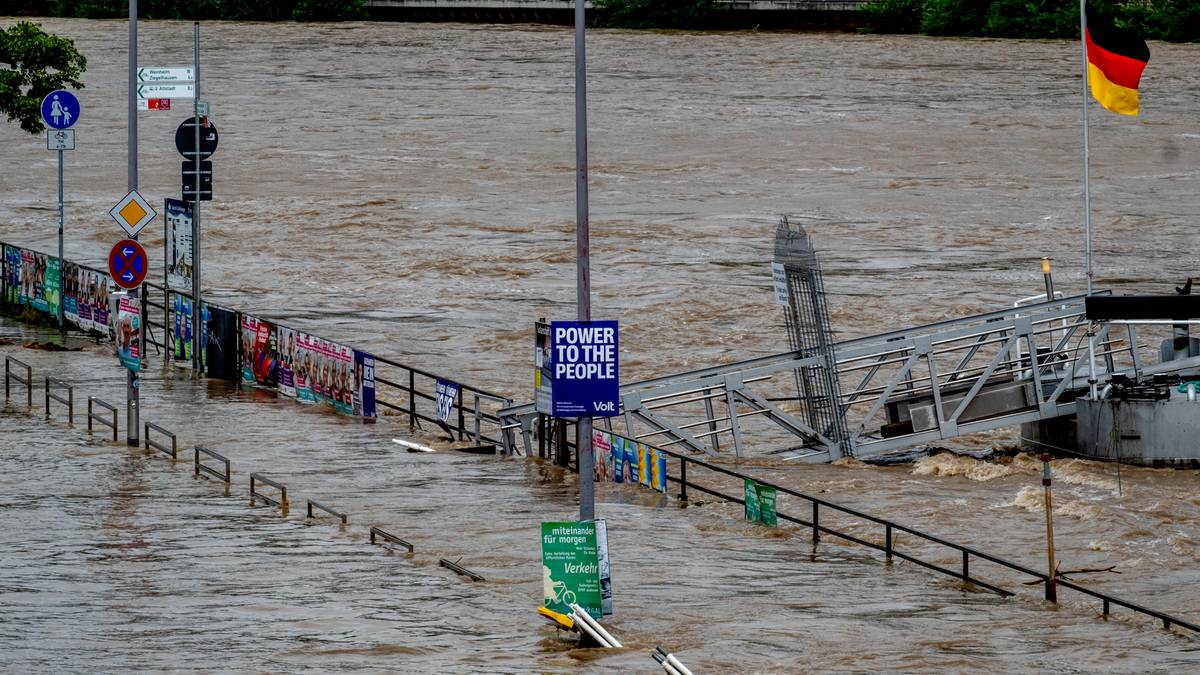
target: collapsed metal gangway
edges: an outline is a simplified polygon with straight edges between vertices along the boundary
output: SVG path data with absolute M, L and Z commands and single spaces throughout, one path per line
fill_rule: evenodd
M 660 447 L 678 446 L 712 455 L 731 449 L 737 456 L 775 454 L 808 462 L 826 462 L 849 456 L 864 458 L 897 449 L 1015 425 L 1074 415 L 1074 400 L 1089 388 L 1089 325 L 1094 332 L 1095 372 L 1102 383 L 1118 372 L 1133 378 L 1200 368 L 1200 356 L 1148 365 L 1140 355 L 1136 325 L 1090 324 L 1084 313 L 1084 296 L 1074 296 L 831 344 L 824 350 L 804 349 L 622 385 L 622 414 L 615 420 L 596 420 L 599 427 L 608 424 L 627 435 Z M 804 381 L 830 382 L 820 392 L 825 397 L 831 389 L 837 401 L 835 414 L 819 419 L 809 414 Z M 532 404 L 500 410 L 505 426 L 520 426 L 528 450 L 537 415 Z

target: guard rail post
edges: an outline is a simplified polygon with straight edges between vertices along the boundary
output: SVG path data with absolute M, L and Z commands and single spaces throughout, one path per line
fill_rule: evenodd
M 152 448 L 169 455 L 173 461 L 177 459 L 177 439 L 176 434 L 155 424 L 148 422 L 144 422 L 143 429 L 144 449 L 149 450 Z M 151 440 L 150 435 L 151 429 L 170 438 L 171 443 L 169 448 L 159 442 Z
M 53 400 L 67 405 L 68 409 L 68 421 L 69 425 L 73 426 L 73 386 L 63 381 L 47 376 L 45 379 L 45 385 L 44 389 L 45 397 L 46 418 L 49 419 L 50 415 L 50 402 Z M 67 398 L 63 399 L 57 394 L 53 393 L 52 387 L 67 389 Z
M 112 429 L 113 442 L 117 442 L 118 438 L 118 423 L 117 425 L 118 413 L 117 408 L 96 397 L 88 396 L 87 418 L 87 428 L 89 432 L 93 432 L 93 420 Z M 111 422 L 96 414 L 93 411 L 96 404 L 109 412 L 112 416 Z

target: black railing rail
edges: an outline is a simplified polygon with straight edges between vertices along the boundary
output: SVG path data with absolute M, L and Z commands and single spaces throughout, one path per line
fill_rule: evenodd
M 45 415 L 48 420 L 51 415 L 51 401 L 55 401 L 67 406 L 68 418 L 68 424 L 73 426 L 74 422 L 73 408 L 74 394 L 74 387 L 70 384 L 62 380 L 47 376 L 45 380 L 44 392 L 45 396 Z M 62 389 L 66 389 L 66 397 L 64 398 L 56 391 Z
M 144 449 L 149 450 L 152 448 L 168 455 L 175 461 L 177 458 L 177 439 L 176 434 L 158 425 L 147 421 L 144 424 L 144 431 L 143 435 L 144 443 Z M 168 446 L 151 438 L 151 431 L 154 431 L 161 435 L 165 436 L 170 440 L 170 445 Z
M 33 393 L 32 392 L 32 368 L 27 364 L 9 355 L 5 355 L 5 394 L 6 400 L 10 399 L 10 379 L 25 386 L 27 394 L 27 407 L 32 408 Z M 12 371 L 14 365 L 25 370 L 24 378 Z
M 327 513 L 335 517 L 340 519 L 342 524 L 346 524 L 348 519 L 346 514 L 313 499 L 306 499 L 307 509 L 307 513 L 306 517 L 310 519 L 314 517 L 314 508 Z
M 288 508 L 287 489 L 285 485 L 258 473 L 250 473 L 250 489 L 251 503 L 253 504 L 256 499 L 260 500 L 270 505 L 279 506 L 285 513 Z M 265 495 L 257 491 L 257 484 L 264 484 L 275 488 L 280 491 L 280 496 L 278 500 Z
M 786 495 L 803 501 L 805 508 L 800 509 L 811 514 L 807 519 L 784 513 L 777 504 L 777 518 L 810 528 L 813 544 L 818 543 L 822 533 L 884 553 L 886 559 L 899 558 L 936 572 L 955 578 L 1006 597 L 1014 595 L 1011 591 L 984 580 L 972 573 L 970 564 L 972 558 L 990 563 L 1033 578 L 1043 585 L 1046 599 L 1055 602 L 1052 588 L 1068 588 L 1101 601 L 1103 615 L 1109 617 L 1113 604 L 1162 622 L 1164 628 L 1178 626 L 1200 634 L 1200 625 L 1079 584 L 1056 574 L 1052 585 L 1049 575 L 1026 566 L 885 518 L 878 517 L 822 498 L 795 490 L 690 456 L 655 446 L 661 454 L 679 460 L 680 469 L 677 475 L 667 472 L 666 481 L 678 485 L 678 498 L 686 502 L 688 488 L 743 505 L 744 499 L 694 481 L 695 469 L 699 468 L 744 481 L 749 480 L 775 489 L 779 495 Z M 956 552 L 962 561 L 957 570 L 918 557 L 913 553 L 897 550 L 895 532 L 902 532 L 923 541 Z M 883 543 L 877 543 L 821 523 L 822 509 L 864 520 L 882 527 Z M 575 449 L 574 433 L 558 433 L 570 456 Z M 577 460 L 573 465 L 568 461 L 567 465 L 577 471 Z M 693 478 L 689 478 L 688 465 L 692 465 Z M 616 437 L 628 438 L 620 434 L 605 431 Z
M 477 582 L 486 581 L 484 577 L 459 565 L 456 561 L 450 561 L 444 558 L 439 560 L 439 565 L 456 573 Z
M 203 473 L 214 477 L 220 479 L 228 485 L 231 481 L 231 466 L 230 461 L 227 457 L 201 446 L 194 446 L 194 475 L 199 476 Z M 202 463 L 201 458 L 202 455 L 210 457 L 224 464 L 224 469 L 223 473 Z
M 93 432 L 93 421 L 107 427 L 111 428 L 113 442 L 118 441 L 118 411 L 116 407 L 96 397 L 89 396 L 87 407 L 87 431 Z M 111 416 L 111 421 L 93 411 L 96 406 L 106 409 Z
M 377 527 L 371 527 L 369 531 L 370 543 L 375 545 L 377 537 L 383 540 L 405 547 L 410 554 L 414 551 L 414 545 L 401 538 L 386 532 Z

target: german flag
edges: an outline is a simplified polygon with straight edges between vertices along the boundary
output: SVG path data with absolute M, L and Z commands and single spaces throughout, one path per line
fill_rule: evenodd
M 1089 3 L 1086 9 L 1086 29 L 1085 38 L 1088 66 L 1088 77 L 1092 94 L 1099 103 L 1112 112 L 1127 115 L 1138 115 L 1139 109 L 1138 84 L 1142 73 L 1149 60 L 1149 51 L 1145 41 L 1132 31 L 1115 27 L 1110 18 L 1096 11 Z

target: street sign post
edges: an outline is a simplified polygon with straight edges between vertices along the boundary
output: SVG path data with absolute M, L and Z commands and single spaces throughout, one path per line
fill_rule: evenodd
M 71 92 L 64 90 L 55 90 L 46 95 L 41 104 L 41 115 L 44 122 L 53 129 L 69 129 L 76 123 L 81 111 L 79 101 Z
M 50 130 L 47 134 L 47 149 L 60 151 L 71 150 L 75 150 L 75 133 L 74 129 L 65 129 L 63 130 Z
M 116 243 L 110 251 L 109 258 L 109 272 L 114 283 L 124 289 L 133 289 L 139 287 L 144 281 L 149 268 L 146 251 L 137 241 L 130 239 L 124 239 Z
M 139 99 L 177 98 L 183 98 L 190 99 L 195 97 L 195 83 L 187 82 L 185 83 L 169 83 L 139 84 L 137 88 L 137 94 Z
M 131 237 L 136 237 L 144 227 L 150 223 L 157 214 L 147 201 L 136 191 L 136 190 L 132 190 L 109 211 L 111 217 L 118 222 L 126 233 Z
M 196 161 L 183 161 L 182 166 L 182 196 L 184 201 L 196 202 L 197 177 Z M 203 201 L 212 201 L 212 161 L 200 161 L 199 188 L 200 192 L 199 199 Z
M 186 159 L 195 160 L 197 143 L 195 139 L 197 117 L 193 117 L 183 121 L 177 129 L 175 137 L 175 142 L 178 152 Z M 199 155 L 201 160 L 208 159 L 217 149 L 219 138 L 216 126 L 209 121 L 206 126 L 202 118 L 200 125 Z
M 150 66 L 137 69 L 137 79 L 139 83 L 180 82 L 195 82 L 195 72 L 193 67 L 159 67 Z
M 138 110 L 171 110 L 171 98 L 152 98 L 150 99 L 138 99 L 137 104 Z
M 50 129 L 47 138 L 47 149 L 58 151 L 58 194 L 59 226 L 58 230 L 59 248 L 59 269 L 64 270 L 64 158 L 63 151 L 75 149 L 75 134 L 72 128 L 80 116 L 81 107 L 75 95 L 65 90 L 55 90 L 45 96 L 40 106 L 42 119 Z M 60 329 L 60 336 L 65 339 L 65 319 L 60 276 L 58 321 Z

